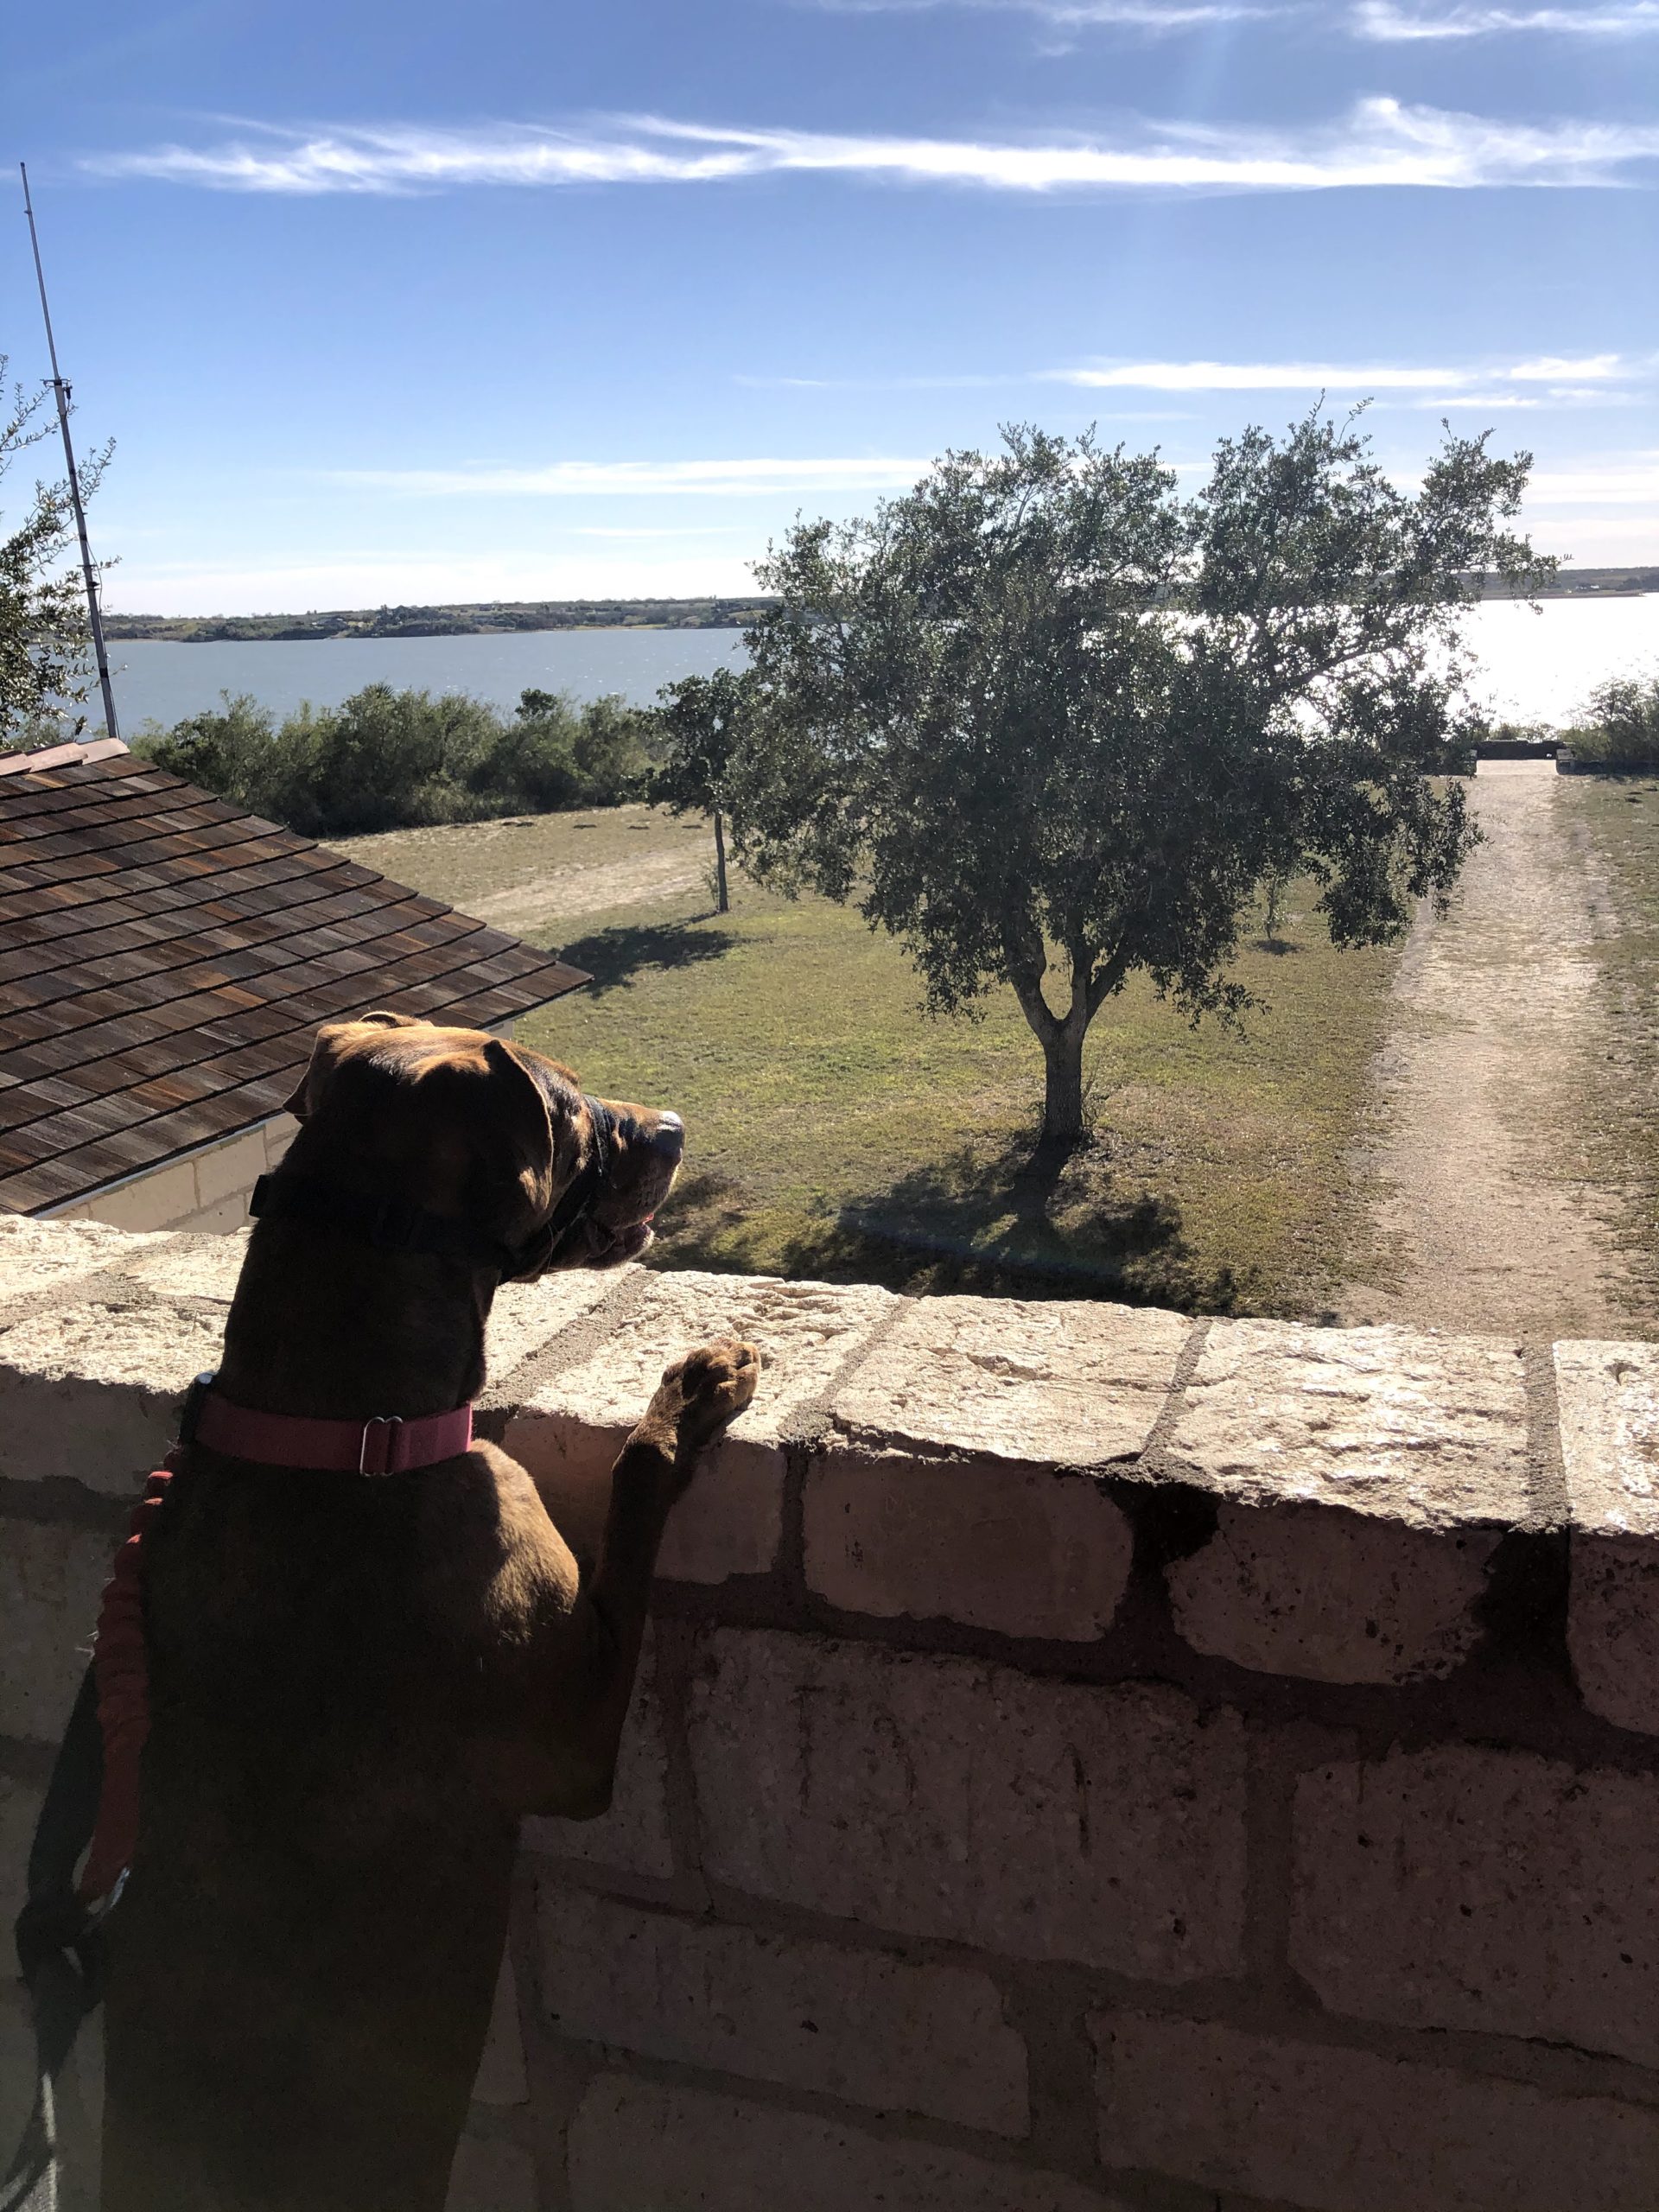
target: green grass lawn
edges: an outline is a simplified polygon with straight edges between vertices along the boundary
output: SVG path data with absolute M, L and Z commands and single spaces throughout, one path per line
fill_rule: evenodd
M 1572 806 L 1574 826 L 1605 872 L 1614 910 L 1606 930 L 1591 949 L 1605 1023 L 1580 1065 L 1574 1129 L 1566 1132 L 1568 1168 L 1586 1174 L 1618 1196 L 1622 1217 L 1616 1225 L 1618 1243 L 1631 1273 L 1632 1311 L 1649 1313 L 1659 1299 L 1659 1119 L 1653 1108 L 1659 1084 L 1659 1008 L 1655 988 L 1659 974 L 1659 777 L 1641 775 L 1574 778 L 1560 796 Z
M 524 1040 L 569 1063 L 598 1091 L 677 1109 L 688 1122 L 687 1169 L 660 1222 L 656 1263 L 873 1280 L 903 1287 L 1124 1297 L 1203 1310 L 1306 1314 L 1324 1311 L 1342 1280 L 1370 1267 L 1364 1194 L 1349 1162 L 1385 1020 L 1394 951 L 1338 954 L 1295 896 L 1283 924 L 1286 950 L 1247 949 L 1239 974 L 1270 1002 L 1241 1038 L 1210 1023 L 1195 1033 L 1138 981 L 1100 1014 L 1090 1039 L 1093 1139 L 1059 1165 L 1033 1157 L 1041 1098 L 1042 1059 L 1009 992 L 995 992 L 978 1023 L 929 1020 L 903 953 L 852 912 L 815 899 L 790 904 L 736 878 L 732 914 L 716 918 L 701 876 L 709 857 L 706 828 L 632 806 L 602 813 L 384 835 L 341 846 L 354 857 L 561 951 L 596 981 L 520 1025 Z

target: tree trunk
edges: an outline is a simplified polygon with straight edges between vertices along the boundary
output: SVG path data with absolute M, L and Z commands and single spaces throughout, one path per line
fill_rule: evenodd
M 1103 1001 L 1122 985 L 1130 963 L 1121 944 L 1103 962 L 1080 931 L 1066 950 L 1070 976 L 1069 1007 L 1064 1014 L 1057 1014 L 1047 1001 L 1043 988 L 1047 955 L 1034 920 L 1016 912 L 1003 918 L 1002 938 L 1006 970 L 1027 1020 L 1043 1050 L 1046 1065 L 1046 1100 L 1040 1143 L 1046 1147 L 1073 1146 L 1084 1134 L 1083 1052 L 1090 1026 Z
M 714 828 L 716 862 L 717 912 L 723 915 L 729 911 L 728 879 L 722 814 L 717 807 L 714 812 Z
M 1084 1133 L 1083 1054 L 1085 1028 L 1070 1019 L 1056 1022 L 1051 1033 L 1043 1039 L 1046 1068 L 1046 1092 L 1042 1140 L 1046 1145 L 1073 1144 Z

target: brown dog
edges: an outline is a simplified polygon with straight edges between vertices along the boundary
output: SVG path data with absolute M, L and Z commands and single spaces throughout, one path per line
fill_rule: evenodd
M 673 1365 L 617 1462 L 601 1556 L 584 1581 L 524 1469 L 488 1442 L 421 1471 L 386 1476 L 296 1471 L 190 1445 L 145 1544 L 144 1592 L 151 1707 L 138 1852 L 110 1926 L 104 2207 L 122 2212 L 439 2212 L 480 2052 L 504 1940 L 518 1817 L 529 1811 L 586 1817 L 607 1808 L 664 1522 L 702 1446 L 753 1395 L 759 1359 L 748 1344 L 719 1342 Z M 571 1076 L 539 1055 L 478 1034 L 378 1014 L 324 1028 L 293 1108 L 302 1124 L 277 1179 L 421 1208 L 478 1243 L 562 1265 L 604 1265 L 642 1250 L 680 1157 L 678 1118 L 583 1098 Z M 483 1382 L 485 1325 L 503 1261 L 453 1251 L 393 1251 L 282 1207 L 256 1226 L 228 1321 L 218 1391 L 250 1411 L 355 1421 L 440 1413 L 470 1400 Z M 606 1182 L 554 1254 L 545 1245 L 563 1197 L 586 1173 L 606 1108 L 613 1117 Z

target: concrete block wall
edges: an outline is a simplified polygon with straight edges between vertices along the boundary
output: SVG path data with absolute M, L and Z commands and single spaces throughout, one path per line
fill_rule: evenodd
M 1659 1346 L 1532 1343 L 1185 1318 L 1101 1305 L 894 1298 L 877 1289 L 629 1270 L 509 1289 L 499 1306 L 482 1422 L 527 1463 L 579 1551 L 597 1532 L 609 1459 L 666 1359 L 712 1333 L 752 1334 L 769 1358 L 761 1391 L 676 1510 L 613 1809 L 595 1823 L 526 1822 L 513 1932 L 451 2212 L 1649 2212 L 1659 2201 Z M 0 1221 L 0 1865 L 12 1883 L 128 1496 L 165 1446 L 183 1383 L 213 1357 L 241 1242 Z
M 138 1232 L 162 1229 L 219 1233 L 238 1230 L 247 1221 L 247 1200 L 258 1177 L 281 1162 L 298 1124 L 283 1113 L 254 1127 L 110 1185 L 54 1212 L 54 1221 L 92 1221 Z

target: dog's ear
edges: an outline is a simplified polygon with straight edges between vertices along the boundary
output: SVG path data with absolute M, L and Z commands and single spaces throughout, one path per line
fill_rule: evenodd
M 485 1058 L 501 1089 L 502 1101 L 519 1162 L 518 1181 L 527 1204 L 536 1216 L 548 1212 L 554 1201 L 556 1153 L 552 1103 L 528 1063 L 511 1043 L 492 1037 L 484 1046 Z
M 345 1044 L 362 1029 L 389 1029 L 423 1026 L 417 1018 L 386 1010 L 375 1010 L 347 1020 L 322 1025 L 318 1031 L 308 1066 L 291 1096 L 285 1102 L 283 1110 L 302 1122 L 310 1117 L 338 1064 Z

